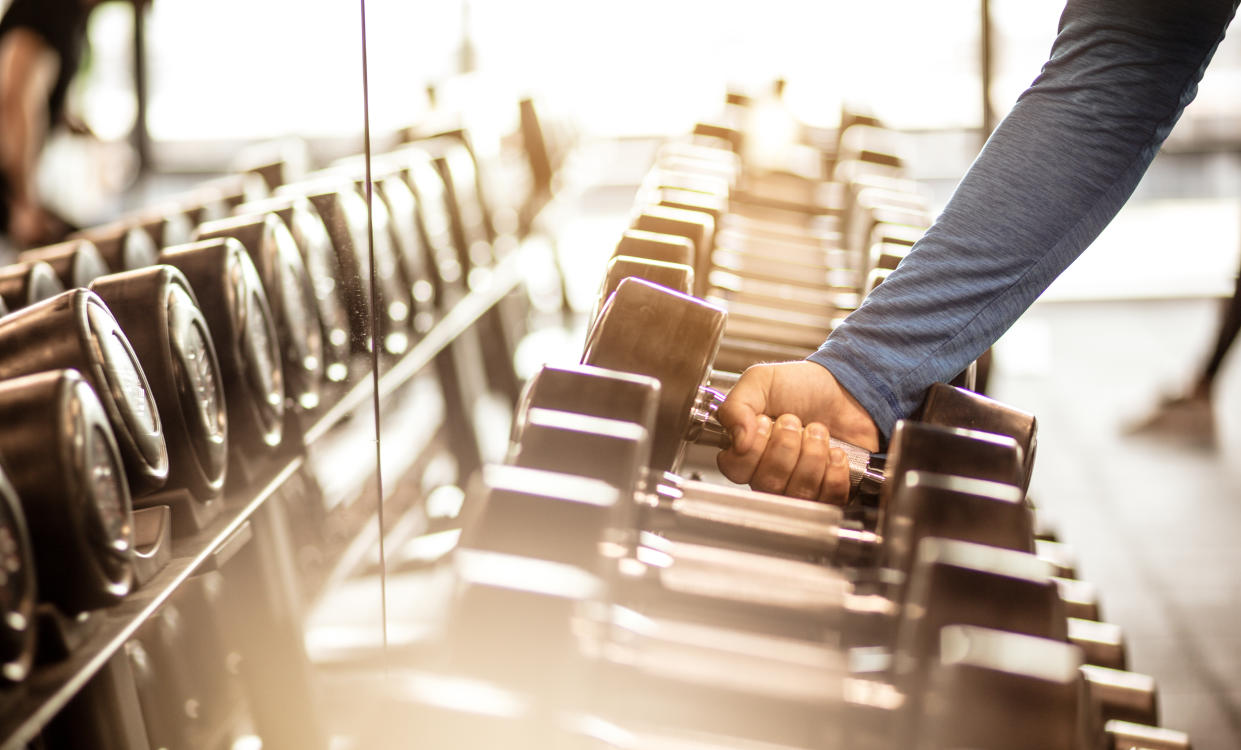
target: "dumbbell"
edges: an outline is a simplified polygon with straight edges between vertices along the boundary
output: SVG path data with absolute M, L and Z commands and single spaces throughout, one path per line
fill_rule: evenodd
M 558 563 L 465 547 L 456 554 L 457 598 L 446 630 L 452 637 L 450 649 L 455 666 L 469 675 L 483 675 L 573 710 L 585 685 L 603 697 L 589 707 L 612 712 L 621 720 L 638 718 L 687 728 L 711 730 L 761 739 L 819 746 L 804 734 L 796 741 L 789 732 L 805 732 L 814 717 L 830 716 L 836 730 L 862 717 L 874 723 L 875 714 L 885 712 L 889 722 L 900 720 L 901 691 L 881 681 L 849 677 L 842 667 L 842 653 L 831 648 L 692 622 L 654 618 L 607 605 L 600 580 L 580 569 Z M 906 654 L 909 659 L 934 659 L 935 654 Z M 975 710 L 985 710 L 986 701 L 975 703 Z
M 6 311 L 19 309 L 64 292 L 65 288 L 50 265 L 41 261 L 11 264 L 0 269 L 0 299 L 4 302 Z
M 28 526 L 40 601 L 51 603 L 67 616 L 120 602 L 134 584 L 133 555 L 133 530 L 129 487 L 105 409 L 89 384 L 77 371 L 63 369 L 4 379 L 0 384 L 0 418 L 7 428 L 0 432 L 0 453 Z M 9 562 L 20 561 L 20 552 L 10 549 Z M 18 568 L 13 576 L 29 575 Z
M 301 257 L 312 288 L 320 326 L 320 338 L 323 354 L 323 374 L 330 383 L 342 383 L 349 379 L 351 353 L 349 316 L 342 293 L 342 283 L 337 277 L 339 270 L 333 246 L 322 219 L 308 199 L 296 196 L 275 196 L 261 200 L 243 204 L 236 209 L 243 214 L 274 214 L 282 220 L 291 233 Z
M 1052 747 L 1110 750 L 1117 748 L 1160 748 L 1168 750 L 1189 750 L 1189 739 L 1183 733 L 1111 719 L 1097 709 L 1098 691 L 1092 683 L 1083 684 L 1083 671 L 1078 650 L 1057 641 L 955 624 L 941 630 L 940 663 L 934 666 L 922 704 L 925 708 L 920 726 L 904 725 L 897 734 L 895 746 L 923 750 L 936 747 L 968 747 L 983 750 L 1041 750 Z M 978 713 L 975 708 L 998 694 L 1013 696 L 1025 709 L 1006 717 Z M 885 721 L 889 718 L 881 712 L 874 720 Z
M 207 222 L 196 228 L 195 237 L 200 240 L 230 237 L 240 242 L 255 265 L 274 318 L 280 348 L 285 390 L 291 409 L 308 411 L 318 407 L 323 378 L 324 357 L 321 329 L 314 291 L 293 236 L 283 221 L 273 214 L 250 214 Z
M 372 275 L 378 286 L 378 341 L 382 351 L 391 354 L 402 354 L 409 346 L 409 296 L 397 272 L 397 265 L 392 257 L 390 239 L 383 233 L 375 233 L 376 268 L 371 274 L 366 202 L 349 179 L 338 176 L 326 176 L 316 180 L 284 186 L 277 191 L 277 196 L 300 196 L 308 198 L 322 217 L 336 254 L 337 274 L 350 317 L 354 351 L 361 353 L 370 351 L 372 321 L 371 291 Z
M 453 221 L 453 234 L 462 253 L 462 262 L 467 268 L 491 266 L 496 260 L 494 248 L 495 232 L 484 193 L 482 175 L 465 130 L 457 129 L 417 138 L 413 144 L 428 151 L 445 184 L 447 201 Z
M 87 289 L 73 289 L 0 318 L 0 379 L 64 368 L 75 368 L 93 387 L 110 422 L 115 441 L 119 446 L 129 487 L 136 493 L 144 493 L 160 488 L 168 477 L 169 463 L 161 419 L 140 361 L 113 314 L 98 296 Z
M 820 346 L 832 324 L 828 315 L 812 315 L 801 312 L 781 309 L 773 305 L 738 302 L 728 306 L 729 315 L 724 334 L 727 341 L 720 346 L 728 347 L 734 339 L 752 339 L 799 347 L 809 354 Z M 596 312 L 624 278 L 637 277 L 685 294 L 692 294 L 694 273 L 690 266 L 643 259 L 626 255 L 616 255 L 609 261 L 595 306 Z
M 184 244 L 190 241 L 194 227 L 181 205 L 174 203 L 163 203 L 143 208 L 124 217 L 123 221 L 146 232 L 151 239 L 157 255 L 159 250 L 165 247 L 178 244 Z
M 716 226 L 716 245 L 739 251 L 798 260 L 804 263 L 832 264 L 841 244 L 841 237 L 831 222 L 821 219 L 812 226 L 800 221 L 794 223 L 754 218 L 743 214 L 745 204 L 732 200 L 726 183 L 714 177 L 670 170 L 657 165 L 645 177 L 635 202 L 639 205 L 660 205 L 704 212 L 711 216 Z
M 436 260 L 428 243 L 420 214 L 422 207 L 408 180 L 405 165 L 390 154 L 379 154 L 370 163 L 375 210 L 374 230 L 383 234 L 391 248 L 391 261 L 399 266 L 396 272 L 406 286 L 405 301 L 411 306 L 408 316 L 416 334 L 425 333 L 433 323 L 441 302 L 437 297 L 441 281 L 435 275 Z M 358 156 L 336 162 L 332 169 L 354 181 L 360 191 L 365 194 L 365 162 Z
M 198 184 L 189 193 L 176 197 L 175 202 L 188 221 L 190 228 L 209 221 L 225 218 L 233 214 L 235 209 L 244 203 L 260 200 L 269 196 L 270 192 L 262 176 L 254 173 L 241 172 L 226 175 Z M 165 242 L 162 247 L 168 247 L 171 242 Z
M 230 465 L 242 469 L 241 481 L 251 481 L 255 461 L 272 452 L 282 441 L 285 397 L 279 344 L 273 318 L 257 269 L 240 242 L 232 238 L 220 238 L 165 248 L 160 255 L 160 262 L 174 266 L 184 275 L 200 304 L 217 357 L 225 395 L 226 417 L 229 427 Z
M 632 277 L 622 281 L 603 308 L 587 340 L 581 363 L 611 369 L 648 375 L 661 382 L 659 409 L 653 437 L 653 465 L 664 471 L 676 467 L 688 441 L 704 442 L 723 447 L 731 441 L 712 416 L 723 399 L 719 392 L 704 386 L 711 374 L 710 367 L 724 326 L 725 312 L 715 306 Z M 837 441 L 835 445 L 845 451 L 851 464 L 851 486 L 869 491 L 882 484 L 882 475 L 864 450 Z
M 416 145 L 409 145 L 380 156 L 386 162 L 390 162 L 398 171 L 414 195 L 417 205 L 417 227 L 432 269 L 430 279 L 435 289 L 435 295 L 442 309 L 449 307 L 464 293 L 465 273 L 454 242 L 451 213 L 447 191 L 429 153 Z
M 420 227 L 420 209 L 419 202 L 400 169 L 394 166 L 384 171 L 375 180 L 376 193 L 384 203 L 390 217 L 390 228 L 395 246 L 399 249 L 397 257 L 402 267 L 403 276 L 408 286 L 411 303 L 411 325 L 416 336 L 424 335 L 431 328 L 438 316 L 437 310 L 442 306 L 436 296 L 436 278 L 432 256 Z
M 35 605 L 37 598 L 34 553 L 21 502 L 5 470 L 0 470 L 0 579 L 0 680 L 12 683 L 25 679 L 33 662 L 35 650 Z
M 142 226 L 132 220 L 122 220 L 80 231 L 74 234 L 72 238 L 90 241 L 96 248 L 111 271 L 118 272 L 140 268 L 155 264 L 159 249 L 148 231 Z
M 898 585 L 907 574 L 918 540 L 938 534 L 1032 554 L 1035 550 L 1033 517 L 1020 489 L 1010 484 L 915 471 L 903 472 L 894 506 L 895 530 L 884 549 L 875 549 L 879 541 L 840 527 L 841 521 L 820 505 L 758 493 L 686 483 L 647 495 L 639 484 L 644 465 L 645 431 L 634 423 L 535 408 L 519 412 L 511 464 L 598 478 L 635 500 L 631 508 L 627 499 L 611 524 L 668 534 L 685 549 L 696 549 L 703 539 L 708 544 L 856 565 L 884 564 L 886 569 L 899 572 Z M 1124 667 L 1123 643 L 1106 626 L 1073 619 L 1070 634 L 1090 650 L 1092 662 L 1115 668 Z M 969 453 L 967 444 L 949 441 L 942 446 L 905 445 L 906 456 L 919 447 L 927 455 L 906 460 L 918 468 L 944 463 L 944 455 Z M 581 566 L 591 553 L 587 534 L 584 554 L 575 536 L 543 543 L 550 549 L 562 542 L 586 557 L 571 560 Z M 570 521 L 556 521 L 547 509 L 528 514 L 555 529 L 570 528 Z M 520 496 L 538 504 L 542 498 L 536 484 Z M 1015 445 L 1008 441 L 1014 467 L 1002 473 L 1017 478 Z M 614 401 L 631 401 L 613 389 Z M 902 599 L 903 586 L 896 586 L 894 600 Z M 901 437 L 917 425 L 902 424 Z M 932 436 L 935 432 L 952 434 L 931 426 Z M 527 515 L 518 513 L 511 525 Z M 573 506 L 551 503 L 552 508 Z M 539 393 L 529 399 L 540 402 Z
M 107 264 L 94 244 L 86 240 L 78 239 L 24 251 L 18 255 L 19 262 L 44 261 L 50 265 L 66 289 L 85 288 L 92 280 L 109 272 Z
M 227 467 L 227 420 L 223 379 L 209 328 L 188 281 L 174 266 L 154 265 L 142 269 L 98 277 L 90 287 L 107 305 L 128 337 L 139 360 L 143 362 L 152 398 L 161 417 L 169 459 L 168 477 L 161 491 L 136 499 L 137 507 L 164 504 L 172 506 L 174 531 L 178 535 L 196 531 L 218 513 Z

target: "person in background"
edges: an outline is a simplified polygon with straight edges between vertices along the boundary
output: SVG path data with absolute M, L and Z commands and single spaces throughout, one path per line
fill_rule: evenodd
M 1214 448 L 1216 439 L 1213 394 L 1216 378 L 1230 349 L 1241 330 L 1241 270 L 1239 270 L 1233 295 L 1224 302 L 1214 345 L 1189 387 L 1181 393 L 1164 397 L 1148 415 L 1126 426 L 1125 432 L 1131 435 L 1178 439 L 1189 447 Z
M 46 244 L 62 239 L 73 228 L 46 207 L 37 192 L 35 177 L 39 156 L 53 127 L 66 124 L 79 130 L 66 116 L 66 99 L 70 83 L 78 69 L 85 47 L 86 20 L 99 0 L 13 0 L 0 19 L 0 229 L 18 249 Z
M 875 452 L 888 439 L 896 422 L 914 412 L 931 383 L 948 380 L 985 351 L 1095 238 L 1125 203 L 1196 90 L 1198 83 L 1235 13 L 1238 0 L 1068 0 L 1048 62 L 990 138 L 939 217 L 896 270 L 804 361 L 754 366 L 744 373 L 716 415 L 733 436 L 733 447 L 718 454 L 717 464 L 728 479 L 765 491 L 837 503 L 848 498 L 848 468 L 843 451 L 829 448 L 828 437 L 837 437 Z

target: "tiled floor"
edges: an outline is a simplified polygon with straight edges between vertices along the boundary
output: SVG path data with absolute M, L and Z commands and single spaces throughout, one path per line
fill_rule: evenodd
M 1124 625 L 1130 642 L 1131 668 L 1154 675 L 1160 685 L 1164 725 L 1189 732 L 1198 750 L 1227 750 L 1241 746 L 1241 520 L 1241 358 L 1226 363 L 1217 388 L 1215 410 L 1218 438 L 1215 450 L 1197 449 L 1171 438 L 1125 436 L 1122 425 L 1148 408 L 1158 393 L 1171 389 L 1190 377 L 1214 333 L 1216 302 L 1201 300 L 1037 304 L 999 344 L 994 395 L 1036 413 L 1041 420 L 1039 452 L 1031 494 L 1079 554 L 1081 577 L 1099 585 L 1106 619 Z

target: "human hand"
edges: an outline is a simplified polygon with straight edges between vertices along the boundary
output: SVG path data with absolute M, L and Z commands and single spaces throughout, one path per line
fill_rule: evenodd
M 731 482 L 748 483 L 756 490 L 837 503 L 847 502 L 849 487 L 849 467 L 843 450 L 829 446 L 832 436 L 873 452 L 879 448 L 879 431 L 870 416 L 824 367 L 814 362 L 798 361 L 785 363 L 756 365 L 746 370 L 716 414 L 719 420 L 732 436 L 732 446 L 717 456 L 718 467 Z

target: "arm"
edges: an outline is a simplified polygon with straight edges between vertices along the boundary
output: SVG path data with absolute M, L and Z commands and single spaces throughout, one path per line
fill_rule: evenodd
M 951 378 L 999 337 L 1058 274 L 1088 246 L 1128 198 L 1197 87 L 1203 71 L 1234 12 L 1236 0 L 1201 0 L 1177 4 L 1151 0 L 1071 0 L 1065 10 L 1049 62 L 987 143 L 936 222 L 895 272 L 808 359 L 830 373 L 817 417 L 834 433 L 864 412 L 878 433 L 889 435 L 896 421 L 913 411 L 929 384 Z M 768 414 L 783 413 L 785 401 L 768 398 L 758 377 L 741 381 L 719 415 L 725 425 L 746 432 L 756 423 L 754 405 L 761 403 Z M 768 450 L 759 460 L 744 454 L 754 450 L 745 439 L 720 457 L 721 470 L 735 481 L 745 481 L 742 459 L 761 475 L 769 464 L 798 465 Z M 792 377 L 801 375 L 789 365 L 775 365 L 776 373 L 763 378 L 780 389 L 786 367 Z M 832 390 L 842 388 L 853 401 L 837 399 Z
M 29 29 L 15 28 L 0 40 L 0 134 L 0 170 L 9 184 L 10 232 L 19 246 L 36 242 L 43 233 L 44 214 L 35 194 L 34 180 L 37 160 L 49 127 L 47 108 L 48 97 L 56 81 L 59 65 L 56 54 L 43 38 Z

